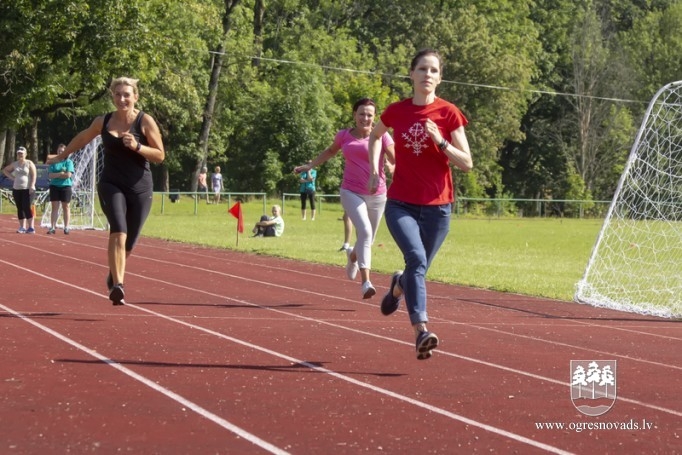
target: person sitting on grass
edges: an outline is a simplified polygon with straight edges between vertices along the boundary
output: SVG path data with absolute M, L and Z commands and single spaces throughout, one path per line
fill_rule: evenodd
M 256 223 L 252 231 L 254 233 L 254 237 L 279 237 L 283 234 L 285 225 L 281 213 L 281 207 L 275 204 L 272 208 L 272 218 L 265 215 L 261 217 L 260 221 Z

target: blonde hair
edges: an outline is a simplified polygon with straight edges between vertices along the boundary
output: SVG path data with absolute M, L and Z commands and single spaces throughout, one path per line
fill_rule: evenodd
M 138 96 L 138 88 L 137 84 L 139 80 L 127 77 L 120 77 L 113 79 L 109 87 L 110 93 L 114 94 L 116 87 L 121 86 L 119 85 L 124 85 L 132 87 L 134 94 Z

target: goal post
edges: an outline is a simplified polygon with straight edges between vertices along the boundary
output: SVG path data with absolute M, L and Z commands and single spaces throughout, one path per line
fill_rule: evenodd
M 69 228 L 74 230 L 93 229 L 102 230 L 106 228 L 106 222 L 99 208 L 96 187 L 101 170 L 103 149 L 99 135 L 88 144 L 80 150 L 74 153 L 69 158 L 74 162 L 74 172 L 72 176 L 72 190 L 73 194 L 70 206 L 70 217 Z M 45 210 L 41 219 L 41 227 L 50 227 L 52 209 L 49 201 L 45 206 Z M 64 227 L 63 215 L 60 210 L 57 225 L 60 229 Z
M 604 222 L 596 241 L 582 279 L 577 283 L 574 297 L 577 302 L 624 311 L 669 318 L 682 318 L 682 81 L 666 84 L 655 94 L 646 111 Z

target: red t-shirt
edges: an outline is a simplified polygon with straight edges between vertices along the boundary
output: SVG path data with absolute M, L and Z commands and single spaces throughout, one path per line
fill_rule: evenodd
M 449 141 L 453 131 L 462 126 L 466 126 L 468 122 L 460 110 L 453 104 L 437 97 L 433 103 L 423 106 L 414 105 L 411 98 L 389 105 L 380 116 L 382 123 L 393 130 L 396 164 L 392 182 L 387 193 L 387 198 L 417 205 L 440 205 L 454 202 L 454 194 L 451 169 L 448 158 L 431 139 L 425 128 L 425 122 L 428 117 L 438 125 L 441 135 Z

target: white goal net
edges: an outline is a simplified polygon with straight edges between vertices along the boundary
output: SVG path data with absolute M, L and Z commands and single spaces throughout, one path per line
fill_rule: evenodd
M 100 136 L 98 136 L 82 149 L 74 153 L 69 157 L 74 163 L 75 171 L 72 176 L 73 186 L 72 185 L 73 194 L 70 206 L 70 217 L 69 228 L 74 230 L 81 229 L 106 229 L 106 220 L 100 212 L 97 198 L 96 185 L 101 171 L 103 150 Z M 52 210 L 48 196 L 41 222 L 41 227 L 50 227 Z M 63 214 L 60 209 L 57 226 L 63 229 Z
M 630 153 L 627 163 L 583 276 L 576 286 L 575 301 L 596 306 L 669 318 L 682 317 L 682 80 L 665 86 L 658 91 L 650 103 Z

